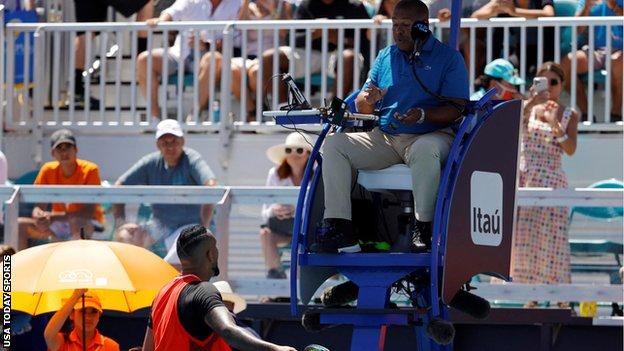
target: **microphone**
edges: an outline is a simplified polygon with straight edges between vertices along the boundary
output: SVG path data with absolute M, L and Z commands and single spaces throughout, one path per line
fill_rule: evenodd
M 489 315 L 490 309 L 490 303 L 486 300 L 479 296 L 473 294 L 464 290 L 459 290 L 452 299 L 449 304 L 452 307 L 477 319 L 485 319 Z
M 416 21 L 412 24 L 411 31 L 411 37 L 414 42 L 414 48 L 412 53 L 410 56 L 410 61 L 414 63 L 420 55 L 420 50 L 423 43 L 427 40 L 431 33 L 429 29 L 428 23 L 421 21 Z

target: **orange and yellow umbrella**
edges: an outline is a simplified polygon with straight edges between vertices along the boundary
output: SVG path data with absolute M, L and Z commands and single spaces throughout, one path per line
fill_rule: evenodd
M 11 257 L 11 308 L 34 315 L 59 310 L 66 299 L 70 297 L 74 289 L 85 288 L 95 292 L 101 300 L 103 309 L 127 312 L 150 306 L 158 291 L 178 274 L 172 266 L 150 251 L 133 245 L 115 242 L 87 240 L 76 240 L 64 242 L 53 243 L 30 248 L 19 252 Z

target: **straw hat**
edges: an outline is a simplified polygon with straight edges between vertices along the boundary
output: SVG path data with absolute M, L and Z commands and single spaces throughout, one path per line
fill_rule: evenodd
M 289 147 L 292 148 L 303 148 L 311 153 L 313 144 L 312 140 L 308 134 L 301 132 L 294 132 L 289 134 L 286 138 L 285 143 L 273 146 L 267 149 L 266 155 L 273 163 L 278 164 L 282 163 L 286 156 L 285 148 Z
M 234 293 L 230 285 L 227 281 L 218 281 L 213 283 L 214 285 L 220 293 L 223 301 L 231 302 L 234 306 L 232 311 L 235 315 L 239 313 L 246 309 L 247 305 L 245 300 L 240 296 Z

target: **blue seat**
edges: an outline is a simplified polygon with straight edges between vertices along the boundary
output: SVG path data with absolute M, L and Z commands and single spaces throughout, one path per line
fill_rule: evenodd
M 38 168 L 37 170 L 28 171 L 17 178 L 12 184 L 19 185 L 30 185 L 34 184 L 34 182 L 39 172 Z M 19 206 L 19 217 L 30 217 L 34 208 L 35 204 L 31 203 L 25 203 L 21 202 Z
M 194 82 L 194 78 L 192 73 L 185 73 L 183 77 L 183 87 L 188 87 L 193 86 Z M 173 85 L 177 86 L 178 79 L 178 75 L 179 74 L 175 73 L 173 74 L 168 76 L 168 85 Z
M 571 252 L 583 254 L 613 254 L 615 261 L 611 264 L 572 264 L 571 268 L 573 272 L 593 273 L 605 273 L 609 275 L 611 284 L 622 284 L 621 280 L 619 276 L 619 269 L 622 265 L 620 257 L 623 253 L 624 248 L 622 244 L 607 240 L 570 240 Z M 606 221 L 610 222 L 624 216 L 624 207 L 588 207 L 576 206 L 571 209 L 569 221 L 571 223 L 575 215 L 580 214 L 593 220 Z M 591 184 L 588 188 L 605 189 L 624 188 L 624 182 L 611 178 L 613 179 L 604 180 Z
M 619 217 L 624 216 L 624 207 L 577 207 L 579 206 L 571 208 L 570 221 L 575 214 L 581 214 L 590 217 L 609 221 Z M 588 188 L 605 189 L 624 188 L 624 183 L 616 179 L 612 178 L 613 179 L 604 180 L 591 184 Z

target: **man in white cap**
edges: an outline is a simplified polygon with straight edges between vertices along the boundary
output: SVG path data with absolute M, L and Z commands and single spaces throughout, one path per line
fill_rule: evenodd
M 117 180 L 116 185 L 150 185 L 195 186 L 199 185 L 212 186 L 216 185 L 216 180 L 213 172 L 197 151 L 184 147 L 185 141 L 183 132 L 179 123 L 175 120 L 167 119 L 157 124 L 156 139 L 156 145 L 159 151 L 144 156 L 128 170 Z M 213 211 L 213 205 L 152 204 L 152 216 L 146 224 L 141 226 L 133 223 L 125 223 L 125 204 L 117 204 L 114 208 L 116 239 L 145 247 L 149 247 L 157 243 L 163 243 L 167 250 L 172 245 L 175 239 L 170 235 L 180 228 L 192 224 L 201 224 L 205 226 L 209 226 Z M 164 251 L 159 254 L 164 255 Z

